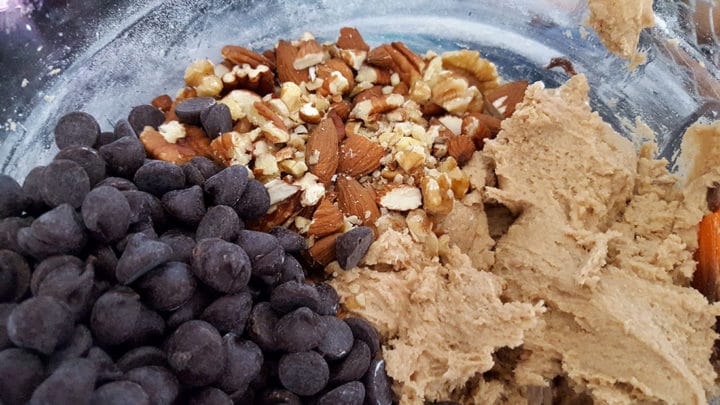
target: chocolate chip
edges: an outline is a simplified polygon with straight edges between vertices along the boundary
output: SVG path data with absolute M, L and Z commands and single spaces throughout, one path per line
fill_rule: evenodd
M 90 326 L 94 336 L 101 345 L 118 345 L 127 341 L 135 334 L 135 326 L 141 316 L 144 309 L 140 301 L 140 297 L 132 289 L 125 287 L 117 287 L 101 295 L 93 306 L 90 318 Z
M 62 204 L 40 216 L 31 225 L 32 236 L 44 243 L 53 246 L 56 253 L 61 253 L 76 252 L 83 248 L 86 242 L 86 236 L 80 218 L 72 207 L 67 204 Z
M 237 242 L 247 254 L 252 263 L 252 270 L 253 274 L 259 276 L 276 275 L 281 272 L 285 257 L 284 251 L 275 237 L 266 233 L 247 230 L 240 230 Z
M 146 303 L 152 308 L 159 311 L 170 311 L 178 308 L 191 299 L 196 289 L 196 282 L 188 265 L 180 262 L 168 262 L 153 269 L 139 279 L 137 286 L 137 290 L 143 298 Z
M 16 252 L 8 250 L 0 250 L 0 302 L 16 301 L 24 296 L 30 284 L 31 273 L 30 268 L 24 258 Z
M 190 263 L 192 256 L 192 252 L 196 244 L 195 239 L 188 234 L 180 230 L 169 230 L 160 237 L 160 240 L 170 245 L 173 250 L 173 256 L 172 260 L 186 263 Z
M 180 325 L 176 331 L 172 334 L 166 343 L 169 364 L 181 382 L 193 386 L 205 386 L 217 381 L 222 374 L 225 362 L 225 352 L 221 336 L 213 326 L 204 321 L 194 320 Z
M 216 100 L 211 97 L 196 97 L 192 98 L 186 99 L 176 104 L 175 109 L 175 113 L 179 121 L 186 124 L 197 126 L 201 126 L 201 114 L 216 104 Z
M 251 261 L 241 247 L 217 238 L 210 238 L 199 241 L 193 251 L 192 268 L 195 275 L 205 284 L 218 291 L 229 294 L 237 293 L 247 286 L 251 273 Z
M 329 377 L 329 371 L 327 363 L 320 355 L 315 352 L 303 352 L 286 354 L 280 360 L 278 368 L 278 373 L 280 381 L 285 388 L 296 394 L 303 396 L 313 395 L 321 391 L 327 384 Z
M 70 205 L 74 208 L 80 207 L 85 196 L 90 190 L 90 181 L 88 176 L 82 166 L 75 162 L 70 160 L 54 160 L 45 169 L 43 173 L 43 180 L 41 191 L 44 202 L 51 207 L 55 207 L 66 203 Z
M 192 158 L 188 164 L 193 166 L 198 169 L 204 178 L 206 180 L 213 176 L 224 169 L 211 160 L 205 157 L 197 156 Z
M 94 145 L 93 144 L 93 148 L 97 149 L 104 145 L 111 143 L 120 138 L 120 137 L 116 136 L 114 132 L 101 132 L 98 137 Z
M 263 352 L 254 342 L 241 339 L 239 335 L 231 333 L 223 336 L 223 342 L 227 356 L 223 374 L 217 383 L 218 387 L 227 392 L 245 391 L 249 385 L 260 373 L 263 363 Z
M 316 312 L 320 315 L 336 315 L 339 309 L 339 296 L 334 288 L 330 285 L 326 283 L 315 283 L 314 285 L 320 297 L 318 308 Z
M 281 314 L 285 314 L 301 307 L 306 307 L 315 312 L 319 305 L 319 294 L 313 285 L 301 283 L 294 281 L 290 281 L 277 286 L 271 293 L 270 303 L 275 311 Z
M 44 354 L 50 354 L 59 346 L 66 342 L 73 332 L 73 316 L 68 306 L 53 297 L 35 297 L 24 301 L 14 308 L 7 321 L 7 329 L 10 340 L 18 347 L 36 350 Z
M 138 134 L 135 131 L 128 120 L 122 119 L 117 121 L 114 127 L 113 132 L 117 140 L 118 139 L 128 136 L 137 137 Z
M 92 346 L 93 342 L 90 330 L 84 325 L 81 324 L 76 326 L 69 340 L 61 347 L 56 350 L 48 359 L 48 370 L 55 370 L 65 361 L 82 357 L 87 353 Z
M 116 270 L 116 277 L 119 282 L 126 285 L 131 283 L 155 267 L 167 262 L 172 258 L 173 252 L 171 247 L 163 242 L 156 240 L 152 240 L 143 234 L 139 233 L 130 237 L 123 253 L 118 262 Z
M 185 175 L 181 167 L 174 164 L 162 161 L 152 160 L 146 163 L 136 171 L 133 179 L 139 190 L 147 192 L 159 197 L 170 191 L 181 189 L 185 187 Z
M 274 337 L 278 348 L 288 352 L 301 352 L 310 350 L 316 348 L 322 340 L 325 334 L 325 325 L 321 322 L 320 317 L 311 310 L 305 307 L 302 307 L 291 312 L 280 318 L 274 328 Z
M 35 295 L 40 296 L 52 297 L 65 303 L 70 309 L 76 319 L 82 319 L 86 314 L 91 303 L 91 296 L 93 288 L 94 274 L 92 266 L 85 266 L 63 265 L 64 266 L 54 268 L 41 280 L 37 284 Z M 33 276 L 38 273 L 37 269 Z
M 14 216 L 19 216 L 24 210 L 26 202 L 26 196 L 21 186 L 10 176 L 0 174 L 0 218 L 4 218 Z
M 123 374 L 117 367 L 110 356 L 105 351 L 98 347 L 92 347 L 88 352 L 86 358 L 94 363 L 97 369 L 97 382 L 101 383 L 109 381 L 114 381 L 122 378 Z
M 215 104 L 212 105 L 201 113 L 201 120 L 202 126 L 208 136 L 211 140 L 216 138 L 221 135 L 232 130 L 233 126 L 233 122 L 229 107 L 224 104 Z
M 37 295 L 41 285 L 47 276 L 53 272 L 58 271 L 62 272 L 68 269 L 76 271 L 78 273 L 82 272 L 82 268 L 84 267 L 83 261 L 74 256 L 66 255 L 61 255 L 57 256 L 53 256 L 43 260 L 34 269 L 30 282 L 31 291 L 33 295 Z
M 128 178 L 132 178 L 135 172 L 143 165 L 145 158 L 145 152 L 144 147 L 138 138 L 131 136 L 125 136 L 109 144 L 103 146 L 98 149 L 101 156 L 106 162 L 111 172 L 118 176 Z
M 165 330 L 166 326 L 163 318 L 157 313 L 143 306 L 135 324 L 131 335 L 127 341 L 125 342 L 127 346 L 134 347 L 144 345 L 157 344 L 161 338 L 165 335 Z
M 184 224 L 195 227 L 199 224 L 206 212 L 203 191 L 199 186 L 194 186 L 186 189 L 171 191 L 162 196 L 162 203 L 166 210 L 170 215 Z
M 279 318 L 272 308 L 269 302 L 261 302 L 254 306 L 248 319 L 247 326 L 248 335 L 251 339 L 254 342 L 264 350 L 268 351 L 277 349 L 274 334 L 275 328 Z
M 252 299 L 249 293 L 244 292 L 239 294 L 223 296 L 219 298 L 212 303 L 205 309 L 199 318 L 213 325 L 222 334 L 230 332 L 241 336 L 252 308 Z
M 24 404 L 29 401 L 34 390 L 43 380 L 45 376 L 44 367 L 42 361 L 35 355 L 28 351 L 16 348 L 10 348 L 0 352 L 0 401 L 5 404 Z
M 7 325 L 7 320 L 13 310 L 18 304 L 12 303 L 0 303 L 0 351 L 12 347 L 12 343 L 9 338 L 7 332 L 6 323 Z
M 273 389 L 265 391 L 261 396 L 259 403 L 261 405 L 303 405 L 299 397 L 291 392 L 283 389 Z
M 392 405 L 392 398 L 391 383 L 385 369 L 385 362 L 381 359 L 373 359 L 367 372 L 363 379 L 366 393 L 366 398 L 365 403 L 375 405 Z
M 303 236 L 284 227 L 274 227 L 268 233 L 276 237 L 280 244 L 287 253 L 297 253 L 301 251 L 306 249 L 306 241 Z
M 129 371 L 126 375 L 127 380 L 134 382 L 141 386 L 148 396 L 151 404 L 156 405 L 172 405 L 180 394 L 180 386 L 178 380 L 170 371 L 163 367 L 155 366 L 148 366 L 146 367 L 140 367 Z
M 325 334 L 318 346 L 316 350 L 328 360 L 338 360 L 343 358 L 348 355 L 354 344 L 354 338 L 352 332 L 347 324 L 340 319 L 334 316 L 322 316 L 321 320 L 324 325 Z
M 81 358 L 75 358 L 64 362 L 43 382 L 39 385 L 31 397 L 30 404 L 64 404 L 68 405 L 77 404 L 85 404 L 89 402 L 93 392 L 97 376 L 97 368 L 94 362 L 90 360 Z
M 89 254 L 87 263 L 91 263 L 95 270 L 95 274 L 105 280 L 116 282 L 115 273 L 118 259 L 116 254 L 112 248 L 106 245 L 96 244 L 88 250 Z
M 352 348 L 346 357 L 332 366 L 331 379 L 331 384 L 340 384 L 360 379 L 367 371 L 371 361 L 371 353 L 367 344 L 360 340 L 356 339 L 353 344 Z
M 156 347 L 150 346 L 141 346 L 131 350 L 122 355 L 117 361 L 117 366 L 121 371 L 126 372 L 141 367 L 158 366 L 165 367 L 168 365 L 167 361 L 167 357 L 164 351 Z
M 120 177 L 108 177 L 96 184 L 96 187 L 107 186 L 115 188 L 122 192 L 132 190 L 138 190 L 135 184 L 128 180 Z
M 164 114 L 158 109 L 151 105 L 139 105 L 132 109 L 128 117 L 128 122 L 136 134 L 141 134 L 146 126 L 149 126 L 157 130 L 158 128 L 165 120 Z
M 194 294 L 190 300 L 174 311 L 167 318 L 167 325 L 169 329 L 175 329 L 181 324 L 194 319 L 198 318 L 205 308 L 209 305 L 212 300 L 209 294 L 198 285 Z
M 131 224 L 128 230 L 128 234 L 122 239 L 115 244 L 115 248 L 121 255 L 124 251 L 129 241 L 129 239 L 137 234 L 142 234 L 150 240 L 155 240 L 159 238 L 153 226 L 152 220 L 145 220 L 147 221 Z
M 344 319 L 352 331 L 355 338 L 364 341 L 370 349 L 372 358 L 375 358 L 380 350 L 380 338 L 376 329 L 369 323 L 363 319 L 354 317 L 348 317 Z
M 285 258 L 281 272 L 281 276 L 279 282 L 283 283 L 293 281 L 300 283 L 304 283 L 305 279 L 305 273 L 300 263 L 292 256 L 286 253 Z
M 62 149 L 73 146 L 82 146 L 91 147 L 95 144 L 96 140 L 100 133 L 100 127 L 94 117 L 87 113 L 76 111 L 64 115 L 58 122 L 54 129 L 55 142 L 59 149 Z
M 181 166 L 183 172 L 185 176 L 187 186 L 193 186 L 195 185 L 203 187 L 206 179 L 198 167 L 190 163 L 186 163 Z
M 21 249 L 17 241 L 17 233 L 19 229 L 29 226 L 32 222 L 32 218 L 9 217 L 4 219 L 0 220 L 0 249 L 5 249 L 17 252 L 21 252 Z
M 256 219 L 265 214 L 270 207 L 270 197 L 268 192 L 262 183 L 253 179 L 249 179 L 241 198 L 234 206 L 235 209 L 240 217 L 244 220 Z
M 26 209 L 32 214 L 41 213 L 48 209 L 42 194 L 42 189 L 44 182 L 44 174 L 45 166 L 38 166 L 29 171 L 22 185 L 22 190 L 26 197 Z
M 92 396 L 91 403 L 93 405 L 151 405 L 149 397 L 139 384 L 129 381 L 115 381 L 106 384 L 95 390 Z
M 333 405 L 337 404 L 350 405 L 363 405 L 365 397 L 365 387 L 360 381 L 354 381 L 342 385 L 328 392 L 318 400 L 317 405 Z
M 235 241 L 240 231 L 244 226 L 235 211 L 230 207 L 222 205 L 218 205 L 208 209 L 205 215 L 198 225 L 196 233 L 196 239 L 199 240 L 207 238 L 219 238 L 228 241 Z
M 212 387 L 207 387 L 191 395 L 188 401 L 188 405 L 231 405 L 234 403 L 229 396 L 225 393 L 219 389 Z
M 336 241 L 336 257 L 341 267 L 346 270 L 356 267 L 364 257 L 368 250 L 374 239 L 374 235 L 372 229 L 368 227 L 362 226 L 354 228 L 338 237 Z
M 123 238 L 126 234 L 130 225 L 131 213 L 131 209 L 127 200 L 120 191 L 112 187 L 106 186 L 102 186 L 94 189 L 88 193 L 82 203 L 81 210 L 83 221 L 90 234 L 97 240 L 104 243 L 113 243 Z
M 103 180 L 106 176 L 106 163 L 95 149 L 79 146 L 64 148 L 55 156 L 55 160 L 70 160 L 79 164 L 86 172 L 90 181 L 90 185 L 92 186 Z
M 165 212 L 161 202 L 158 198 L 146 192 L 134 190 L 122 191 L 122 193 L 130 206 L 131 215 L 130 216 L 130 223 L 133 224 L 151 221 L 154 225 L 161 226 L 166 222 Z
M 241 199 L 248 183 L 248 169 L 240 165 L 234 165 L 224 169 L 207 179 L 204 185 L 204 189 L 213 205 L 226 205 L 235 208 L 238 203 Z

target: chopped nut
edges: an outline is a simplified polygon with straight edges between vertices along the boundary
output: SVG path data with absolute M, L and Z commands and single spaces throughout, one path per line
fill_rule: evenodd
M 254 169 L 256 176 L 260 175 L 266 177 L 272 177 L 280 174 L 280 170 L 277 161 L 274 156 L 270 153 L 263 153 L 255 158 Z
M 343 49 L 348 49 L 365 51 L 369 51 L 369 47 L 362 37 L 360 33 L 356 28 L 348 27 L 344 27 L 340 29 L 340 35 L 336 43 L 338 48 Z
M 300 191 L 300 187 L 295 185 L 289 184 L 282 180 L 275 179 L 266 183 L 265 186 L 270 196 L 270 201 L 271 205 L 277 204 L 289 198 L 295 194 Z
M 293 223 L 294 225 L 297 229 L 300 234 L 306 234 L 309 228 L 311 221 L 310 219 L 300 216 L 299 216 L 294 219 Z
M 292 112 L 298 111 L 303 104 L 302 95 L 303 97 L 303 91 L 301 87 L 296 84 L 292 82 L 284 82 L 281 87 L 280 99 L 285 103 L 289 111 Z
M 406 149 L 400 151 L 395 154 L 395 158 L 398 163 L 403 170 L 408 173 L 414 169 L 419 167 L 423 165 L 427 156 L 424 149 L 420 146 L 415 145 L 407 147 Z
M 323 62 L 323 49 L 315 39 L 310 39 L 300 42 L 297 53 L 293 62 L 293 68 L 297 70 L 305 69 Z
M 267 65 L 258 65 L 254 67 L 248 64 L 235 65 L 230 72 L 222 76 L 222 82 L 234 88 L 238 88 L 250 90 L 262 95 L 271 94 L 274 90 L 274 74 Z
M 447 174 L 443 173 L 441 174 L 436 171 L 432 171 L 424 176 L 421 182 L 421 188 L 423 199 L 423 208 L 429 213 L 437 215 L 446 215 L 450 213 L 454 204 L 454 195 L 451 189 L 451 183 Z
M 227 105 L 230 110 L 231 114 L 233 120 L 239 120 L 248 116 L 248 115 L 252 110 L 254 104 L 263 100 L 256 93 L 246 90 L 233 90 L 218 102 Z
M 523 100 L 525 92 L 528 86 L 528 81 L 516 81 L 501 86 L 486 93 L 486 102 L 490 103 L 496 110 L 506 118 L 510 117 L 514 112 L 517 104 Z
M 275 63 L 265 56 L 241 47 L 229 45 L 222 48 L 221 53 L 224 58 L 238 65 L 249 64 L 252 68 L 256 68 L 260 65 L 268 66 L 271 70 L 275 68 Z
M 165 94 L 159 96 L 152 100 L 151 104 L 163 112 L 166 113 L 172 109 L 173 103 L 172 99 L 169 95 Z
M 186 132 L 184 127 L 178 121 L 174 120 L 159 126 L 158 130 L 165 140 L 169 143 L 176 144 L 177 140 L 186 136 Z
M 421 73 L 424 69 L 425 63 L 421 58 L 410 50 L 401 42 L 392 42 L 394 43 L 382 45 L 370 51 L 367 58 L 369 64 L 385 68 L 389 68 L 398 73 L 402 81 L 406 83 L 408 86 L 412 87 L 413 83 L 421 77 Z
M 446 115 L 439 118 L 438 121 L 455 135 L 460 135 L 462 132 L 462 119 L 458 117 L 451 115 Z
M 489 61 L 481 57 L 478 51 L 462 50 L 446 52 L 441 55 L 442 63 L 442 67 L 461 75 L 466 79 L 470 85 L 475 87 L 484 93 L 489 90 L 496 88 L 498 85 L 498 75 L 495 65 Z
M 320 203 L 314 213 L 307 233 L 311 236 L 321 237 L 341 230 L 344 224 L 343 214 L 333 203 L 330 199 L 324 198 Z
M 259 128 L 247 133 L 230 132 L 222 135 L 211 142 L 210 147 L 214 158 L 227 166 L 232 165 L 248 165 L 252 159 L 252 153 L 254 148 L 253 144 L 260 134 Z
M 307 172 L 308 168 L 303 158 L 302 160 L 290 159 L 279 161 L 278 165 L 281 171 L 282 172 L 290 174 L 296 178 L 303 176 Z
M 318 182 L 319 178 L 311 173 L 305 173 L 305 175 L 300 179 L 294 182 L 293 184 L 299 186 L 302 191 L 301 204 L 306 207 L 311 206 L 315 206 L 325 194 L 326 190 L 323 184 Z
M 464 171 L 459 168 L 457 161 L 453 158 L 449 157 L 439 165 L 438 169 L 443 173 L 447 174 L 451 183 L 451 189 L 456 199 L 462 199 L 467 193 L 470 187 L 470 176 Z
M 370 122 L 374 117 L 377 114 L 385 113 L 401 106 L 404 102 L 404 98 L 402 95 L 394 94 L 386 95 L 364 100 L 356 104 L 350 114 L 350 118 L 357 118 L 361 119 L 366 123 Z
M 319 111 L 310 103 L 305 103 L 299 110 L 299 116 L 304 122 L 312 124 L 317 124 L 321 121 L 322 117 Z
M 422 194 L 420 189 L 412 186 L 396 184 L 392 184 L 385 187 L 381 192 L 379 198 L 379 205 L 390 210 L 399 211 L 407 211 L 419 208 L 422 204 Z
M 422 209 L 418 209 L 409 212 L 405 220 L 410 234 L 414 240 L 422 245 L 425 254 L 431 257 L 436 257 L 439 253 L 439 243 L 437 235 L 433 231 L 433 222 Z
M 308 249 L 308 253 L 314 261 L 323 266 L 327 265 L 335 259 L 335 242 L 340 233 L 336 233 L 318 240 Z
M 329 114 L 334 111 L 341 120 L 341 122 L 344 125 L 343 121 L 348 119 L 351 109 L 351 104 L 345 101 L 334 103 L 330 106 Z
M 249 112 L 247 116 L 251 123 L 259 127 L 263 133 L 266 139 L 274 143 L 286 143 L 289 139 L 289 133 L 287 128 L 281 117 L 276 114 L 268 105 L 262 102 L 255 102 Z
M 276 49 L 276 57 L 277 73 L 281 83 L 290 81 L 299 84 L 303 82 L 310 82 L 308 69 L 295 69 L 293 65 L 298 53 L 297 48 L 287 41 L 282 40 L 278 42 Z
M 317 74 L 319 79 L 323 80 L 322 89 L 323 91 L 318 93 L 325 95 L 339 95 L 349 93 L 354 86 L 355 81 L 353 73 L 346 63 L 339 59 L 331 59 L 317 67 Z
M 147 126 L 139 136 L 140 140 L 143 144 L 149 156 L 153 158 L 177 164 L 184 164 L 194 157 L 202 155 L 189 146 L 176 143 L 171 143 L 166 140 L 161 133 L 149 126 Z
M 391 75 L 388 70 L 379 68 L 374 66 L 362 65 L 359 69 L 355 79 L 359 82 L 367 82 L 379 85 L 387 85 L 391 84 Z
M 223 88 L 223 84 L 221 79 L 215 75 L 213 63 L 208 60 L 199 60 L 188 66 L 185 72 L 185 81 L 187 85 L 193 87 L 196 91 L 198 96 L 203 97 L 211 97 L 219 95 Z

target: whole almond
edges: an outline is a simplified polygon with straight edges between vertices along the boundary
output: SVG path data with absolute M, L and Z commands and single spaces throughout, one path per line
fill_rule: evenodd
M 332 200 L 327 198 L 323 198 L 313 215 L 311 224 L 308 230 L 308 235 L 312 236 L 321 237 L 341 230 L 344 224 L 342 212 L 333 204 Z
M 379 219 L 380 213 L 377 203 L 375 201 L 375 196 L 373 191 L 361 185 L 358 181 L 351 177 L 344 175 L 340 175 L 337 180 L 336 186 L 338 206 L 343 213 L 347 216 L 355 216 L 362 221 L 363 225 L 368 226 L 373 226 L 378 217 Z
M 378 144 L 361 135 L 354 135 L 346 138 L 342 143 L 340 147 L 340 155 L 338 168 L 338 172 L 346 174 L 353 177 L 358 177 L 374 172 L 380 165 L 380 160 L 385 154 L 384 148 Z
M 324 118 L 313 130 L 310 135 L 307 142 L 305 156 L 306 164 L 312 173 L 318 177 L 323 183 L 328 184 L 337 171 L 339 159 L 339 153 L 338 136 L 336 126 L 331 118 Z
M 469 161 L 475 151 L 475 144 L 472 138 L 462 135 L 452 135 L 447 142 L 447 150 L 449 155 L 456 159 L 459 165 L 463 165 Z
M 308 69 L 296 70 L 293 65 L 299 51 L 288 41 L 280 40 L 277 45 L 275 54 L 276 58 L 277 74 L 281 83 L 290 81 L 299 84 L 303 82 L 309 82 L 309 74 Z
M 335 260 L 336 254 L 335 244 L 337 237 L 341 235 L 341 233 L 335 233 L 318 240 L 308 249 L 308 253 L 312 259 L 320 265 L 325 266 Z
M 508 83 L 503 85 L 485 93 L 485 100 L 489 103 L 500 113 L 506 118 L 510 117 L 514 112 L 517 104 L 523 100 L 525 92 L 528 86 L 528 82 L 524 80 Z
M 340 35 L 336 43 L 337 47 L 341 49 L 351 49 L 356 50 L 369 51 L 369 47 L 359 32 L 356 28 L 348 27 L 344 27 L 340 29 Z

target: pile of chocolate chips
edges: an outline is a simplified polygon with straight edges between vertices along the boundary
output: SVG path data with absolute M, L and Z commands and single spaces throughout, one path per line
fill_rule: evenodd
M 32 169 L 22 186 L 6 175 L 0 178 L 0 404 L 245 404 L 391 404 L 390 383 L 380 356 L 378 332 L 367 322 L 357 318 L 338 319 L 339 296 L 329 284 L 306 281 L 306 273 L 297 257 L 305 247 L 304 238 L 282 227 L 265 233 L 244 229 L 244 222 L 257 218 L 269 209 L 269 196 L 262 183 L 249 178 L 245 167 L 235 166 L 222 169 L 209 160 L 199 157 L 182 166 L 148 159 L 136 134 L 147 125 L 156 127 L 164 121 L 161 111 L 147 105 L 134 108 L 127 120 L 121 120 L 111 133 L 102 133 L 94 117 L 78 111 L 62 117 L 54 131 L 60 151 L 49 165 Z

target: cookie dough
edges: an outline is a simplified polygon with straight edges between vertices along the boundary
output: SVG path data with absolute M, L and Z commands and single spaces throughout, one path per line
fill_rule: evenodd
M 712 330 L 720 309 L 688 285 L 696 264 L 691 257 L 696 245 L 697 225 L 705 212 L 705 187 L 720 179 L 718 171 L 707 164 L 687 167 L 684 179 L 668 173 L 665 162 L 654 159 L 655 146 L 649 143 L 636 152 L 631 142 L 620 136 L 589 107 L 586 77 L 578 74 L 559 89 L 545 89 L 540 82 L 530 86 L 513 116 L 503 122 L 501 132 L 467 166 L 474 189 L 446 218 L 429 218 L 420 210 L 403 217 L 389 215 L 380 219 L 379 236 L 361 267 L 348 271 L 336 269 L 334 282 L 347 310 L 374 322 L 384 338 L 383 352 L 401 404 L 421 404 L 427 400 L 454 400 L 466 404 L 521 403 L 535 400 L 538 393 L 560 381 L 567 396 L 591 397 L 598 403 L 626 404 L 644 402 L 703 404 L 716 393 L 717 377 L 709 360 L 717 334 Z M 682 156 L 706 163 L 720 160 L 720 126 L 690 129 Z
M 631 61 L 631 65 L 637 65 L 644 62 L 645 55 L 637 51 L 640 33 L 644 29 L 654 26 L 655 20 L 652 8 L 653 0 L 588 0 L 590 12 L 588 24 L 596 31 L 604 45 L 612 52 Z

